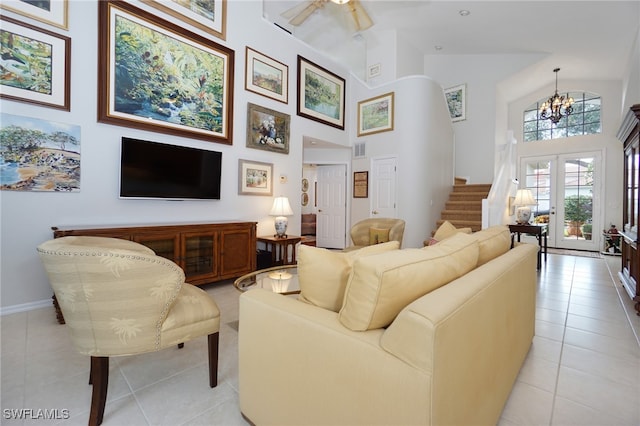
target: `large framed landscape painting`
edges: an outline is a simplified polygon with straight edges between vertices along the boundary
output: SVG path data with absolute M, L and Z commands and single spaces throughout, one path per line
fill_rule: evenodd
M 126 2 L 100 1 L 99 6 L 98 121 L 108 123 L 232 145 L 234 51 L 138 8 Z
M 390 92 L 379 96 L 358 102 L 358 127 L 357 136 L 362 136 L 394 130 L 394 92 Z
M 4 16 L 0 16 L 0 39 L 2 55 L 2 60 L 0 78 L 0 97 L 68 111 L 70 110 L 70 99 L 71 39 Z
M 80 126 L 3 113 L 0 113 L 0 189 L 15 191 L 35 191 L 76 192 L 80 191 Z
M 345 79 L 298 55 L 298 72 L 297 87 L 298 93 L 297 114 L 310 119 L 344 130 L 345 94 Z

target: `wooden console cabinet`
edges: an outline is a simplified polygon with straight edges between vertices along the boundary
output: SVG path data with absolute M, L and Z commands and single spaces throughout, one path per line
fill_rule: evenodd
M 640 253 L 638 235 L 638 230 L 640 215 L 640 104 L 636 104 L 630 108 L 617 135 L 624 144 L 624 185 L 623 228 L 619 231 L 623 238 L 621 243 L 622 259 L 621 271 L 619 273 L 619 277 L 625 289 L 634 302 L 636 311 L 640 316 Z
M 256 267 L 256 222 L 214 222 L 212 223 L 184 224 L 175 224 L 144 226 L 67 228 L 52 227 L 54 239 L 65 236 L 99 236 L 121 238 L 138 242 L 152 249 L 158 255 L 173 261 L 184 270 L 187 282 L 197 285 L 235 278 L 254 271 Z

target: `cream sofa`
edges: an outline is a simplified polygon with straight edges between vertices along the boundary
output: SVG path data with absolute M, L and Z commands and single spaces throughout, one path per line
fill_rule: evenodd
M 537 246 L 524 244 L 509 250 L 510 236 L 507 227 L 495 227 L 471 235 L 459 233 L 431 247 L 359 254 L 355 252 L 339 254 L 303 249 L 298 255 L 298 270 L 302 293 L 299 300 L 263 290 L 252 290 L 240 296 L 239 361 L 240 408 L 244 416 L 256 425 L 496 425 L 531 343 L 534 333 Z M 343 291 L 343 301 L 335 306 L 332 297 L 324 298 L 316 287 L 322 285 L 323 268 L 328 292 Z M 332 256 L 342 256 L 329 265 Z M 309 285 L 317 291 L 309 292 Z

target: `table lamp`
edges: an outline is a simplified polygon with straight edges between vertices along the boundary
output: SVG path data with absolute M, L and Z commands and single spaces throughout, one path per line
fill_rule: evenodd
M 275 237 L 280 238 L 286 238 L 286 233 L 288 222 L 287 216 L 294 215 L 290 205 L 288 198 L 283 196 L 275 198 L 270 214 L 272 216 L 276 216 L 274 225 L 275 225 L 276 234 Z
M 536 205 L 537 203 L 529 189 L 518 189 L 516 195 L 513 205 L 517 207 L 516 212 L 516 222 L 519 224 L 525 224 L 529 222 L 531 215 L 531 210 L 530 206 Z

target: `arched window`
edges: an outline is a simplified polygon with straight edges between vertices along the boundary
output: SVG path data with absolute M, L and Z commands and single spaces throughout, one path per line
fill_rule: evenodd
M 570 92 L 566 94 L 574 99 L 573 112 L 568 116 L 563 117 L 557 124 L 553 124 L 549 119 L 541 119 L 539 115 L 539 109 L 542 104 L 547 98 L 542 99 L 526 108 L 524 112 L 523 129 L 524 127 L 523 142 L 555 139 L 581 135 L 601 133 L 601 99 L 599 95 L 586 92 Z

